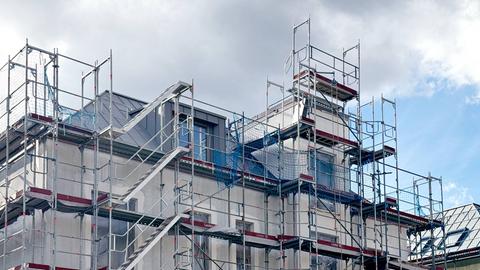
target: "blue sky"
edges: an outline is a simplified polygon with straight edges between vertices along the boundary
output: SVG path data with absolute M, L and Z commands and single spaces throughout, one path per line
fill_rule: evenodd
M 480 189 L 478 182 L 480 163 L 479 153 L 480 149 L 480 141 L 475 138 L 480 131 L 478 120 L 480 113 L 480 105 L 468 103 L 468 97 L 477 90 L 472 86 L 466 86 L 457 89 L 445 88 L 430 96 L 424 96 L 404 97 L 397 99 L 398 112 L 399 160 L 402 166 L 425 175 L 431 171 L 432 175 L 444 178 L 445 200 L 445 205 L 450 207 L 455 205 L 480 201 Z
M 266 76 L 277 82 L 289 82 L 283 73 L 284 60 L 291 50 L 291 30 L 293 25 L 310 17 L 312 21 L 312 41 L 316 46 L 337 55 L 360 40 L 362 56 L 362 95 L 367 101 L 372 96 L 379 98 L 381 94 L 398 101 L 399 157 L 401 166 L 424 174 L 430 172 L 445 179 L 445 201 L 447 207 L 480 200 L 480 189 L 477 184 L 480 146 L 475 138 L 480 128 L 477 120 L 480 112 L 480 35 L 480 2 L 472 0 L 444 1 L 425 0 L 385 1 L 380 4 L 376 1 L 280 1 L 276 0 L 256 1 L 233 0 L 185 1 L 166 0 L 162 1 L 142 0 L 109 1 L 105 0 L 63 1 L 46 0 L 42 1 L 4 1 L 0 10 L 0 59 L 5 59 L 23 46 L 27 37 L 31 44 L 45 48 L 58 48 L 61 52 L 90 62 L 107 57 L 111 48 L 114 56 L 114 91 L 148 100 L 157 96 L 159 91 L 178 80 L 190 81 L 194 77 L 198 98 L 238 112 L 246 111 L 250 116 L 263 107 Z M 79 84 L 64 77 L 60 80 L 60 87 L 75 88 Z

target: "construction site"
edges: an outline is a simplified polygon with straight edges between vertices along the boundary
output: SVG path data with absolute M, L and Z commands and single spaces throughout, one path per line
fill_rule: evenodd
M 132 97 L 137 89 L 126 89 L 123 94 L 115 90 L 112 53 L 93 63 L 62 54 L 58 49 L 49 50 L 37 47 L 28 42 L 0 66 L 0 88 L 5 97 L 0 102 L 0 269 L 261 269 L 315 269 L 319 270 L 362 269 L 446 269 L 446 259 L 441 245 L 433 244 L 445 239 L 442 178 L 413 172 L 399 166 L 397 143 L 397 105 L 395 99 L 361 97 L 360 43 L 345 47 L 338 55 L 311 44 L 310 19 L 293 27 L 291 52 L 285 63 L 285 82 L 266 81 L 266 86 L 259 85 L 256 99 L 265 100 L 265 107 L 249 116 L 197 99 L 195 94 L 206 90 L 195 88 L 194 80 L 183 81 L 173 78 L 166 89 L 151 88 L 152 102 L 146 102 Z M 272 100 L 279 92 L 282 99 Z

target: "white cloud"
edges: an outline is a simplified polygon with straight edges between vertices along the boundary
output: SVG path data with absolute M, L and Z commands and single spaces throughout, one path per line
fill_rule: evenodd
M 340 5 L 318 10 L 321 18 L 330 18 L 319 22 L 326 32 L 327 39 L 333 37 L 332 42 L 339 44 L 354 40 L 355 35 L 359 35 L 362 41 L 363 55 L 362 62 L 364 69 L 363 75 L 364 88 L 371 94 L 377 94 L 381 92 L 391 95 L 431 95 L 440 87 L 436 84 L 434 88 L 427 82 L 430 77 L 441 81 L 453 89 L 468 85 L 480 86 L 480 66 L 476 63 L 480 62 L 480 54 L 476 52 L 480 44 L 480 38 L 476 33 L 480 27 L 480 10 L 479 3 L 475 1 L 455 1 L 451 2 L 433 1 L 393 1 L 379 5 L 364 5 L 361 10 L 349 9 L 343 11 Z
M 445 208 L 449 208 L 463 205 L 467 204 L 472 203 L 474 202 L 474 198 L 471 194 L 469 189 L 463 186 L 462 186 L 455 182 L 445 182 L 444 187 L 444 206 Z
M 126 94 L 139 93 L 147 99 L 154 97 L 162 88 L 179 79 L 186 80 L 195 79 L 198 97 L 237 111 L 245 110 L 252 113 L 263 107 L 266 75 L 278 81 L 289 81 L 282 73 L 283 62 L 290 49 L 291 26 L 310 15 L 312 19 L 312 39 L 320 47 L 338 54 L 342 47 L 348 47 L 360 39 L 362 50 L 362 89 L 364 99 L 382 92 L 389 96 L 433 95 L 438 89 L 451 88 L 456 89 L 469 84 L 479 89 L 480 75 L 480 37 L 477 33 L 480 28 L 480 4 L 475 1 L 390 1 L 379 4 L 375 1 L 296 2 L 260 1 L 253 2 L 212 0 L 187 2 L 169 1 L 93 1 L 25 3 L 13 0 L 0 9 L 1 60 L 21 46 L 25 37 L 29 37 L 30 42 L 47 48 L 57 46 L 64 51 L 89 61 L 106 56 L 110 47 L 114 49 L 116 90 Z

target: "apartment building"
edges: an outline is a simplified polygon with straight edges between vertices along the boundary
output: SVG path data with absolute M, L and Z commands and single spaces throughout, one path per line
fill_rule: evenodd
M 2 67 L 2 87 L 8 94 L 2 101 L 2 131 L 0 147 L 2 189 L 0 269 L 331 269 L 426 269 L 419 263 L 411 260 L 412 241 L 417 235 L 440 228 L 443 222 L 441 193 L 431 191 L 442 186 L 440 179 L 411 172 L 398 167 L 396 115 L 396 102 L 385 98 L 364 103 L 360 98 L 360 43 L 338 57 L 310 44 L 297 44 L 296 29 L 310 25 L 307 21 L 295 27 L 293 36 L 294 46 L 287 67 L 288 85 L 268 81 L 266 93 L 283 93 L 280 100 L 266 102 L 266 106 L 251 117 L 196 99 L 194 84 L 179 81 L 164 89 L 151 88 L 157 97 L 149 103 L 117 92 L 113 86 L 112 55 L 93 64 L 27 44 Z M 62 66 L 79 65 L 84 71 L 78 75 L 80 91 L 69 91 L 61 85 Z M 415 176 L 412 186 L 399 186 L 409 180 Z M 428 214 L 415 212 L 422 205 Z M 421 192 L 425 187 L 431 192 Z

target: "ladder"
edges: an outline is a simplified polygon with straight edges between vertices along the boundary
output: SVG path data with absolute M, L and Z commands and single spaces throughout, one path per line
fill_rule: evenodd
M 151 112 L 161 105 L 178 96 L 187 90 L 191 89 L 191 85 L 181 81 L 169 87 L 159 96 L 155 100 L 143 107 L 143 109 L 127 122 L 124 126 L 120 128 L 114 127 L 107 127 L 99 133 L 104 137 L 109 138 L 109 130 L 112 134 L 112 138 L 116 138 L 128 132 L 147 116 Z
M 133 252 L 119 268 L 121 270 L 129 270 L 133 269 L 144 256 L 162 239 L 174 225 L 178 223 L 178 222 L 182 217 L 181 215 L 177 215 L 165 219 L 143 243 Z
M 133 184 L 119 199 L 125 203 L 129 201 L 134 195 L 148 184 L 153 178 L 155 176 L 160 172 L 173 160 L 183 156 L 191 151 L 189 148 L 179 146 L 168 152 L 160 159 L 148 170 L 138 179 L 138 181 Z

